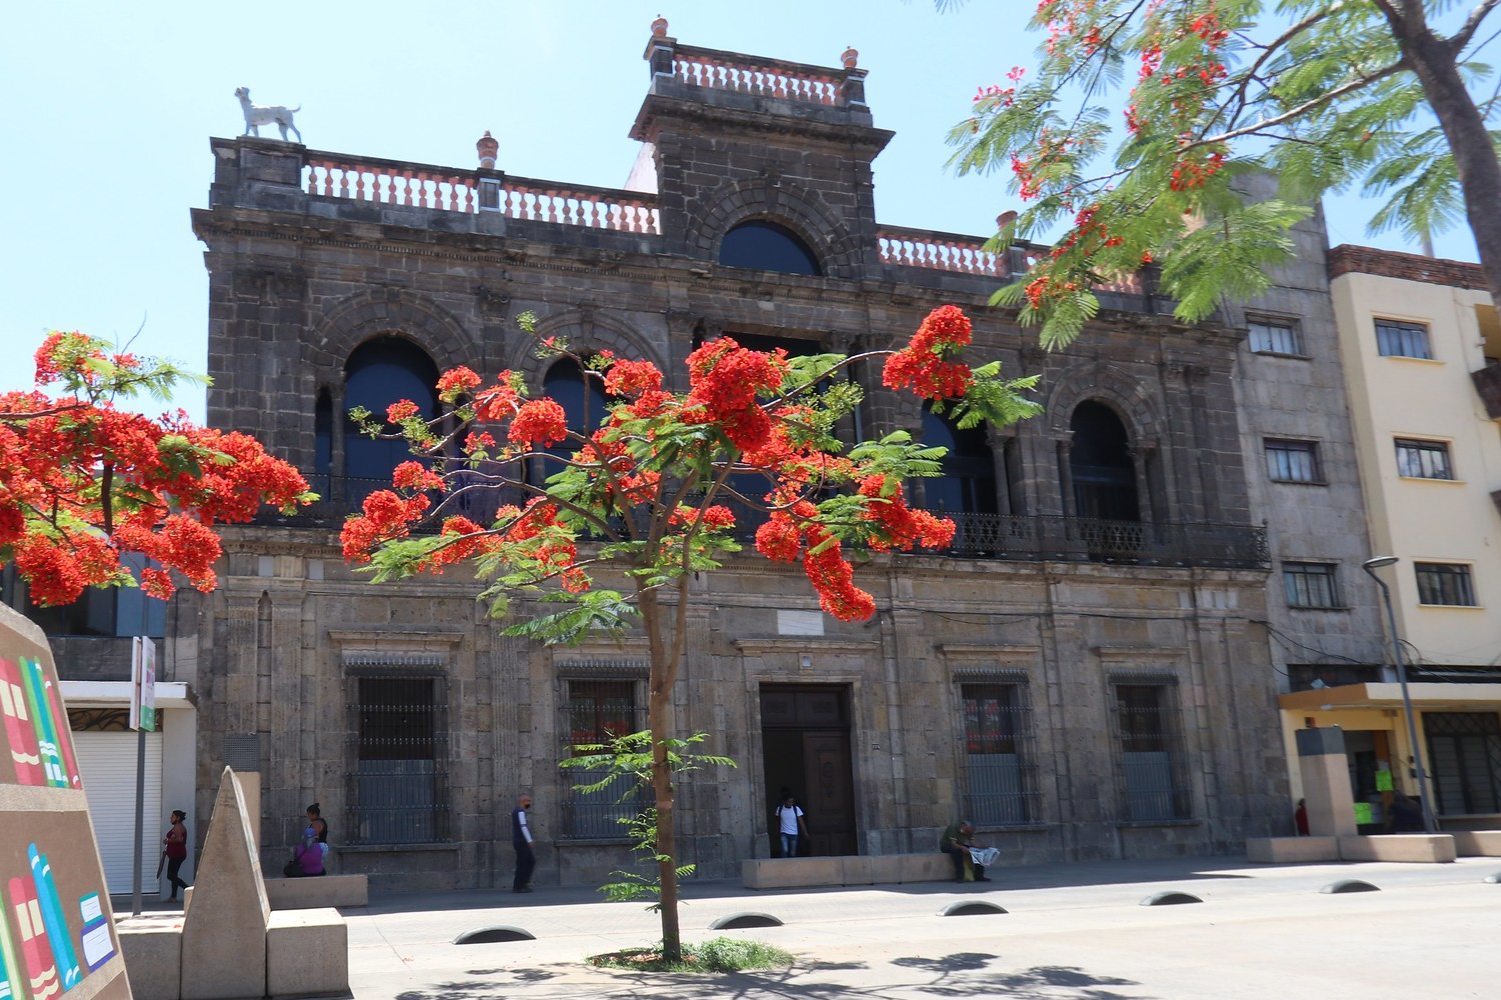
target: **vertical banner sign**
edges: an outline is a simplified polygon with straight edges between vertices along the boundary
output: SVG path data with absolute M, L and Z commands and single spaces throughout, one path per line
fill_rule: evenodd
M 132 638 L 132 685 L 129 726 L 133 730 L 155 731 L 157 727 L 154 692 L 156 649 L 155 642 L 147 637 L 137 636 Z

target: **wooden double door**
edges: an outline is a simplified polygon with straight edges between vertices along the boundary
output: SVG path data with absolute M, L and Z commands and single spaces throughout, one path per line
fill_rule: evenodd
M 800 856 L 841 856 L 857 854 L 855 801 L 852 774 L 849 699 L 848 687 L 835 685 L 763 685 L 761 692 L 763 759 L 767 822 L 773 857 L 780 853 L 780 840 L 774 812 L 785 794 L 791 793 L 803 810 L 809 836 L 798 846 Z

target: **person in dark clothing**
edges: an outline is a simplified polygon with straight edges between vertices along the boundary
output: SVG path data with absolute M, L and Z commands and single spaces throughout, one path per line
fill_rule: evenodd
M 955 881 L 960 882 L 968 881 L 966 874 L 967 867 L 973 871 L 973 880 L 979 882 L 991 881 L 984 873 L 984 866 L 972 863 L 970 848 L 978 848 L 986 846 L 973 842 L 974 827 L 969 821 L 961 821 L 946 828 L 940 838 L 940 850 L 944 853 L 949 854 L 954 865 Z
M 535 866 L 535 858 L 532 845 L 534 838 L 529 824 L 527 812 L 533 803 L 529 795 L 524 794 L 519 797 L 518 806 L 512 813 L 513 844 L 516 854 L 516 870 L 513 882 L 513 892 L 532 892 L 530 883 Z
M 180 870 L 187 856 L 187 844 L 188 833 L 185 823 L 185 811 L 175 809 L 171 814 L 171 826 L 164 839 L 164 850 L 167 860 L 167 878 L 171 887 L 170 900 L 176 901 L 178 890 L 189 888 L 188 884 L 180 876 Z
M 1424 832 L 1425 826 L 1421 803 L 1416 799 L 1407 795 L 1398 789 L 1394 794 L 1388 817 L 1389 833 L 1403 833 Z
M 308 823 L 315 830 L 319 844 L 328 844 L 328 823 L 321 817 L 321 805 L 315 802 L 307 807 L 306 812 Z

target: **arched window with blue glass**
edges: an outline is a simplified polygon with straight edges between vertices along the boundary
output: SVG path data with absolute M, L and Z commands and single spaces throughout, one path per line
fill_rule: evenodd
M 437 417 L 439 410 L 436 396 L 437 366 L 426 352 L 405 338 L 388 335 L 366 341 L 351 354 L 345 366 L 344 412 L 359 407 L 366 409 L 379 421 L 383 421 L 389 405 L 404 398 L 417 404 L 420 414 L 428 418 Z M 396 465 L 412 458 L 405 440 L 372 439 L 361 432 L 358 426 L 346 416 L 342 432 L 345 497 L 357 507 L 370 492 L 390 487 L 391 474 Z
M 823 272 L 817 257 L 804 240 L 786 226 L 766 219 L 752 219 L 738 224 L 725 233 L 720 245 L 719 264 L 730 266 L 801 275 L 820 276 Z
M 932 447 L 943 447 L 948 450 L 942 461 L 942 476 L 922 480 L 924 506 L 935 513 L 956 514 L 999 514 L 995 461 L 984 424 L 961 430 L 948 414 L 936 414 L 929 406 L 923 409 L 923 444 Z
M 1070 419 L 1071 441 L 1069 452 L 1069 470 L 1072 483 L 1074 514 L 1080 517 L 1122 521 L 1141 521 L 1136 470 L 1128 431 L 1117 413 L 1104 403 L 1092 400 L 1081 403 L 1073 412 Z
M 595 377 L 586 377 L 575 361 L 564 357 L 549 368 L 543 379 L 542 394 L 560 404 L 566 413 L 568 430 L 588 438 L 598 428 L 609 404 L 600 379 Z M 545 449 L 545 454 L 558 460 L 540 459 L 542 481 L 563 469 L 562 463 L 570 458 L 577 449 L 577 443 L 564 441 Z

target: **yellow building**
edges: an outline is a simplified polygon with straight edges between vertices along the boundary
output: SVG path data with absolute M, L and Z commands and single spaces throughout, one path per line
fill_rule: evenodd
M 1501 827 L 1501 326 L 1478 265 L 1361 247 L 1341 246 L 1329 252 L 1331 291 L 1366 507 L 1372 556 L 1396 556 L 1397 562 L 1373 570 L 1391 589 L 1396 624 L 1409 674 L 1417 734 L 1435 813 L 1442 829 Z M 1417 795 L 1418 789 L 1396 675 L 1389 668 L 1386 682 L 1322 686 L 1281 696 L 1284 730 L 1290 748 L 1294 729 L 1337 725 L 1345 730 L 1358 813 L 1378 825 L 1393 788 Z

